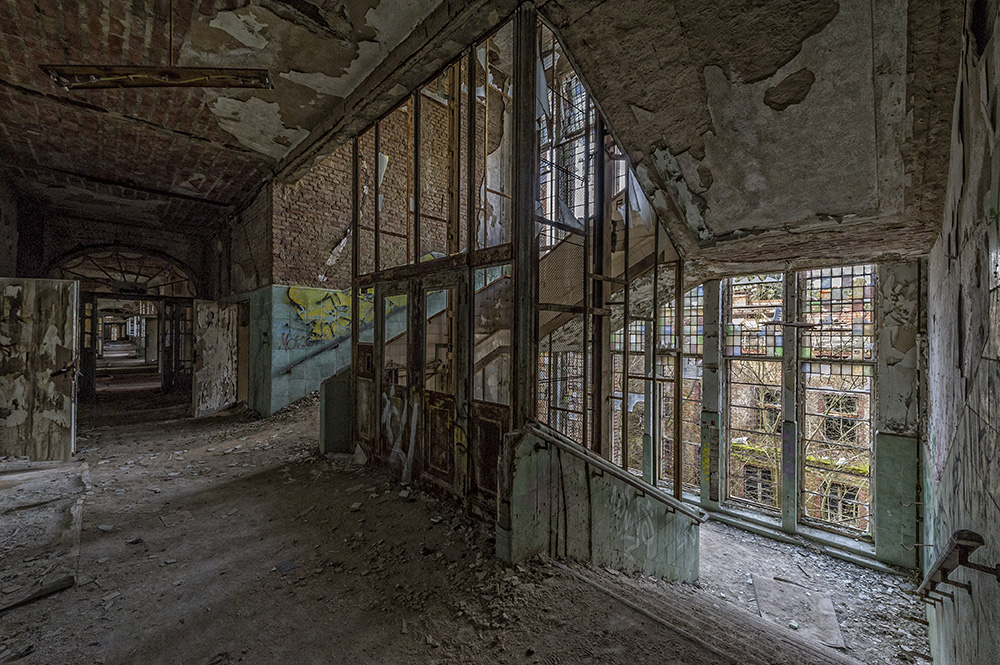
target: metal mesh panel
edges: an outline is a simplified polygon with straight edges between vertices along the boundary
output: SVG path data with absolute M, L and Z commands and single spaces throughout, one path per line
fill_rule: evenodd
M 584 354 L 591 352 L 583 346 L 583 316 L 573 315 L 566 319 L 564 323 L 540 341 L 539 350 L 538 394 L 539 398 L 539 419 L 580 443 L 584 442 L 583 416 L 584 410 L 584 394 L 587 388 L 584 378 Z
M 779 361 L 735 360 L 728 361 L 728 434 L 729 438 L 728 497 L 746 501 L 770 508 L 780 507 L 781 432 L 781 365 Z
M 733 277 L 728 281 L 730 317 L 726 324 L 725 341 L 725 355 L 730 357 L 751 356 L 776 358 L 782 355 L 783 333 L 781 325 L 784 287 L 784 276 L 780 273 Z

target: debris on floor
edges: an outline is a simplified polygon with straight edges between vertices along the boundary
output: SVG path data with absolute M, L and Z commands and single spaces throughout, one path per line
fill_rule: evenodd
M 822 658 L 802 658 L 803 634 L 762 621 L 752 603 L 729 604 L 718 596 L 737 594 L 716 584 L 710 555 L 702 588 L 568 563 L 536 559 L 511 568 L 495 558 L 494 528 L 416 487 L 402 486 L 378 469 L 318 455 L 318 407 L 314 397 L 263 421 L 238 412 L 201 420 L 182 419 L 158 424 L 93 428 L 83 459 L 91 460 L 94 491 L 85 501 L 77 585 L 63 593 L 25 605 L 6 616 L 0 653 L 13 654 L 34 644 L 36 663 L 180 662 L 246 665 L 331 659 L 354 663 L 630 663 L 651 661 L 683 650 L 686 665 L 732 663 L 725 650 L 751 654 L 799 653 L 783 662 L 848 663 L 852 659 L 818 645 Z M 702 540 L 724 555 L 744 595 L 755 596 L 747 577 L 768 574 L 789 579 L 799 563 L 818 585 L 825 557 L 802 558 L 795 548 L 780 552 L 744 540 L 743 532 L 724 534 L 709 522 Z M 872 623 L 868 631 L 855 620 L 878 601 L 872 596 L 843 612 L 843 596 L 832 595 L 847 642 L 846 654 L 867 663 L 898 663 L 897 654 L 926 653 L 926 642 L 883 632 L 885 623 Z M 707 638 L 692 626 L 672 632 L 663 627 L 678 607 L 698 607 L 692 619 L 752 626 L 739 640 Z M 12 600 L 30 592 L 30 583 L 1 578 L 0 590 L 20 585 Z M 838 562 L 836 581 L 868 574 Z M 597 583 L 626 600 L 609 610 L 609 597 L 581 577 Z M 150 478 L 162 478 L 178 472 L 155 493 L 148 491 Z M 43 549 L 39 563 L 50 565 L 60 558 Z M 750 569 L 753 558 L 777 569 Z M 877 639 L 882 648 L 877 658 L 868 658 Z M 110 535 L 96 529 L 102 523 L 115 526 Z M 240 442 L 242 453 L 220 454 Z M 0 541 L 5 557 L 19 555 Z M 743 663 L 769 662 L 754 655 Z

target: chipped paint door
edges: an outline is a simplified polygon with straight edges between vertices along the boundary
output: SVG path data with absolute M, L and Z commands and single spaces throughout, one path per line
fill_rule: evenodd
M 237 346 L 238 306 L 206 301 L 194 301 L 195 323 L 194 327 L 195 341 L 192 395 L 194 416 L 197 417 L 227 408 L 235 404 L 237 395 Z
M 0 455 L 26 456 L 38 460 L 69 460 L 75 448 L 78 283 L 74 281 L 52 280 L 0 279 Z

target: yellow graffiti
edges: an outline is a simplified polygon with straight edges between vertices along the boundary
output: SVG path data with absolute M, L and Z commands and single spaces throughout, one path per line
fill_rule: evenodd
M 288 287 L 287 298 L 295 307 L 298 318 L 309 328 L 309 341 L 331 341 L 340 336 L 349 334 L 351 321 L 350 311 L 351 299 L 349 291 L 334 291 L 312 288 Z
M 308 329 L 309 341 L 330 341 L 351 334 L 351 290 L 328 290 L 293 286 L 288 288 L 287 297 L 289 301 L 295 308 L 297 317 Z M 374 312 L 373 293 L 361 293 L 359 300 L 359 320 L 362 325 L 372 325 L 374 321 Z M 386 298 L 389 311 L 406 306 L 406 295 Z

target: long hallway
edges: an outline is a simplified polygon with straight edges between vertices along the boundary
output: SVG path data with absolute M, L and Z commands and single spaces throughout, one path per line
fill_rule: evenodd
M 898 654 L 919 654 L 927 644 L 905 630 L 895 635 L 884 597 L 843 607 L 835 594 L 847 648 L 840 653 L 802 638 L 795 630 L 760 619 L 725 577 L 722 551 L 730 547 L 730 563 L 761 544 L 761 539 L 715 525 L 705 529 L 702 546 L 717 553 L 705 559 L 701 588 L 542 559 L 510 569 L 493 557 L 493 536 L 487 525 L 464 516 L 452 505 L 400 485 L 375 468 L 317 456 L 318 407 L 315 397 L 300 401 L 267 420 L 252 420 L 240 411 L 196 420 L 185 418 L 117 427 L 107 418 L 87 431 L 77 459 L 81 483 L 66 483 L 62 505 L 67 512 L 82 497 L 82 514 L 49 540 L 26 541 L 11 532 L 19 527 L 5 517 L 0 533 L 3 579 L 0 602 L 4 605 L 23 595 L 34 583 L 74 574 L 73 588 L 6 614 L 0 658 L 27 652 L 26 663 L 403 663 L 891 663 Z M 905 578 L 879 574 L 796 547 L 772 544 L 737 576 L 777 575 L 796 565 L 814 587 L 851 581 L 875 587 L 913 587 Z M 0 482 L 14 487 L 19 482 L 15 463 L 7 463 Z M 24 520 L 37 508 L 24 504 L 11 513 Z M 8 502 L 25 493 L 3 492 Z

